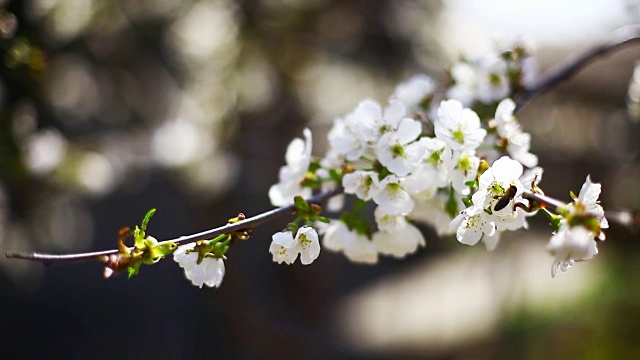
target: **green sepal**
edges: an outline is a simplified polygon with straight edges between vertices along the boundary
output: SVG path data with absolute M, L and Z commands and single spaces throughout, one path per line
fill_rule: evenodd
M 448 199 L 447 200 L 445 204 L 445 211 L 451 218 L 455 218 L 458 214 L 459 210 L 458 204 L 455 198 L 455 193 L 453 189 L 454 188 L 451 188 Z M 465 203 L 465 198 L 461 199 L 466 206 L 470 206 Z
M 133 232 L 134 242 L 134 247 L 139 250 L 144 250 L 145 246 L 144 242 L 145 238 L 145 232 L 143 231 L 136 225 L 136 226 Z
M 162 258 L 173 253 L 179 246 L 174 242 L 170 242 L 156 243 L 156 244 L 148 246 L 148 252 L 149 256 L 155 262 L 159 261 Z
M 129 279 L 133 276 L 138 274 L 139 273 L 139 269 L 143 261 L 142 259 L 134 259 L 127 268 L 128 278 Z
M 287 225 L 286 229 L 290 231 L 294 234 L 296 234 L 299 229 L 299 225 L 298 225 L 297 221 L 295 221 L 288 224 Z
M 307 201 L 302 197 L 297 195 L 294 199 L 294 203 L 296 211 L 300 214 L 303 214 L 309 212 L 309 205 Z
M 553 231 L 555 232 L 559 230 L 561 224 L 561 220 L 565 217 L 564 216 L 555 214 L 551 212 L 547 209 L 545 208 L 541 208 L 541 210 L 548 218 L 550 222 L 550 226 L 551 226 Z
M 228 251 L 229 247 L 228 245 L 232 238 L 232 236 L 228 234 L 223 234 L 211 240 L 200 240 L 196 242 L 196 246 L 189 252 L 197 252 L 198 254 L 197 264 L 201 264 L 204 258 L 214 256 L 212 257 L 221 258 Z
M 213 255 L 217 258 L 222 258 L 226 253 L 229 249 L 229 246 L 227 242 L 219 242 L 215 244 L 213 251 Z
M 359 235 L 363 235 L 370 239 L 372 238 L 372 231 L 369 222 L 365 219 L 361 218 L 358 213 L 358 201 L 354 206 L 350 212 L 346 212 L 341 215 L 340 219 L 347 227 L 350 231 L 354 231 Z M 365 203 L 363 200 L 361 204 Z
M 336 182 L 338 183 L 342 183 L 341 182 L 342 177 L 341 176 L 336 169 L 330 169 L 329 172 L 330 178 Z
M 378 172 L 379 176 L 378 177 L 380 181 L 382 180 L 389 175 L 392 174 L 387 168 L 381 165 L 378 167 L 380 168 L 376 167 L 376 169 Z
M 312 160 L 310 163 L 308 170 L 308 172 L 314 173 L 319 169 L 321 168 L 321 165 L 319 161 L 317 160 Z
M 194 250 L 198 252 L 198 255 L 197 264 L 201 264 L 207 253 L 210 253 L 213 249 L 218 240 L 216 239 L 218 238 L 208 241 L 197 241 Z
M 570 191 L 570 197 L 574 200 L 576 200 L 578 198 L 573 191 Z
M 581 216 L 573 216 L 568 219 L 569 224 L 571 227 L 578 226 L 582 226 L 586 228 L 594 233 L 599 234 L 601 230 L 600 225 L 600 220 L 593 216 L 587 215 L 583 215 Z
M 321 216 L 317 216 L 316 219 L 318 221 L 325 223 L 330 223 L 330 219 L 326 218 L 328 217 Z

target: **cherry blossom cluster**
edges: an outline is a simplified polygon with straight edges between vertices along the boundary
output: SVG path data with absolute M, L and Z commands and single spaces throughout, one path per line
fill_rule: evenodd
M 555 257 L 551 272 L 554 277 L 559 267 L 564 272 L 574 265 L 575 261 L 585 261 L 590 259 L 598 253 L 596 240 L 605 241 L 605 235 L 603 230 L 609 227 L 608 222 L 604 215 L 604 211 L 598 200 L 601 190 L 601 185 L 592 182 L 588 175 L 578 195 L 570 204 L 560 210 L 560 215 L 555 219 L 557 230 L 548 245 L 549 250 Z
M 326 222 L 314 220 L 314 215 L 300 217 L 285 230 L 274 234 L 269 250 L 275 262 L 292 264 L 300 254 L 301 264 L 308 265 L 318 257 L 322 247 L 342 253 L 352 262 L 375 264 L 379 256 L 406 257 L 427 244 L 415 221 L 433 226 L 439 235 L 454 235 L 461 244 L 474 245 L 482 241 L 490 251 L 497 246 L 503 232 L 527 228 L 527 218 L 541 211 L 551 218 L 554 233 L 547 248 L 555 258 L 552 267 L 554 277 L 558 267 L 565 272 L 576 261 L 589 259 L 598 252 L 595 239 L 603 240 L 607 222 L 598 200 L 601 185 L 592 183 L 589 177 L 575 201 L 552 213 L 531 195 L 544 194 L 538 185 L 543 175 L 536 156 L 530 152 L 530 135 L 523 130 L 514 114 L 516 106 L 512 99 L 533 79 L 532 59 L 523 45 L 515 44 L 479 59 L 462 59 L 451 67 L 446 84 L 438 85 L 427 75 L 417 75 L 399 85 L 384 105 L 371 99 L 362 100 L 352 112 L 336 119 L 327 135 L 329 147 L 323 157 L 312 157 L 313 140 L 310 129 L 304 129 L 303 138 L 295 138 L 288 147 L 278 180 L 268 191 L 273 206 L 286 206 L 318 192 L 342 187 L 349 201 L 342 194 L 327 203 L 327 210 L 340 215 Z M 198 256 L 186 253 L 181 246 L 174 256 L 195 285 L 219 286 L 224 274 L 224 263 L 217 257 L 197 265 Z

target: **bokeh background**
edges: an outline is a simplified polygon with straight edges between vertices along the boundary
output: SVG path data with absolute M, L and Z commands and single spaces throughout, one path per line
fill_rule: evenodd
M 250 216 L 271 208 L 266 191 L 276 180 L 288 142 L 307 126 L 314 131 L 314 154 L 321 156 L 333 118 L 351 111 L 363 97 L 385 101 L 396 84 L 421 71 L 442 80 L 446 67 L 462 53 L 477 54 L 491 46 L 492 39 L 522 36 L 533 44 L 540 74 L 598 41 L 615 28 L 640 22 L 640 1 L 534 1 L 363 1 L 317 0 L 173 1 L 25 0 L 0 3 L 0 251 L 75 252 L 115 248 L 119 227 L 137 224 L 149 208 L 158 208 L 149 231 L 161 240 L 218 226 L 241 211 Z M 281 229 L 286 220 L 257 228 L 256 237 L 231 248 L 224 282 L 220 289 L 194 288 L 171 259 L 141 270 L 140 277 L 102 279 L 102 264 L 90 263 L 44 268 L 41 264 L 0 258 L 0 359 L 131 359 L 244 358 L 613 359 L 632 358 L 640 352 L 640 245 L 636 231 L 613 223 L 597 258 L 550 279 L 551 258 L 544 249 L 549 236 L 544 218 L 533 219 L 531 230 L 507 234 L 496 252 L 467 247 L 424 228 L 428 248 L 402 261 L 383 259 L 375 267 L 350 264 L 343 256 L 325 251 L 312 266 L 277 266 L 267 252 L 271 234 Z M 578 191 L 587 173 L 602 184 L 605 209 L 640 209 L 639 125 L 627 110 L 627 89 L 640 48 L 632 46 L 595 62 L 573 79 L 535 99 L 518 115 L 546 172 L 541 185 L 547 193 L 568 201 L 569 190 Z

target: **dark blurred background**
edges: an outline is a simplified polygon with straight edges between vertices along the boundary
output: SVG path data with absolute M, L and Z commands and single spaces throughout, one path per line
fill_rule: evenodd
M 205 1 L 32 0 L 0 2 L 0 250 L 9 251 L 75 252 L 115 248 L 119 227 L 137 224 L 149 208 L 158 208 L 149 232 L 161 240 L 218 226 L 241 211 L 250 216 L 271 208 L 266 194 L 283 162 L 286 145 L 308 125 L 314 132 L 314 154 L 321 155 L 332 119 L 348 112 L 365 96 L 385 102 L 396 84 L 421 71 L 442 80 L 446 67 L 463 52 L 476 54 L 489 47 L 494 36 L 524 36 L 534 44 L 540 74 L 597 41 L 613 29 L 640 21 L 638 1 L 445 1 L 335 1 L 327 0 Z M 255 237 L 230 249 L 223 287 L 198 289 L 185 280 L 182 270 L 170 259 L 143 269 L 138 277 L 103 279 L 100 263 L 44 267 L 40 264 L 0 258 L 1 359 L 265 358 L 596 359 L 634 358 L 640 351 L 640 248 L 636 231 L 613 224 L 597 258 L 550 279 L 551 258 L 544 249 L 550 236 L 543 217 L 535 218 L 530 230 L 507 234 L 496 252 L 467 247 L 450 238 L 439 238 L 426 227 L 427 248 L 403 261 L 384 259 L 376 266 L 351 265 L 343 256 L 325 251 L 311 267 L 274 265 L 267 250 L 272 233 L 281 229 L 287 220 L 257 228 Z M 519 115 L 546 172 L 541 185 L 547 193 L 567 201 L 569 189 L 578 192 L 587 174 L 602 184 L 605 209 L 640 209 L 639 125 L 626 109 L 627 89 L 640 48 L 631 47 L 595 62 L 570 81 L 531 102 Z

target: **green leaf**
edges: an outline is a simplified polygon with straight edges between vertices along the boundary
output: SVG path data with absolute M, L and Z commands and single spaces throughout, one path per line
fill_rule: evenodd
M 157 211 L 155 210 L 157 209 L 153 208 L 149 210 L 145 216 L 142 222 L 141 227 L 142 232 L 146 232 L 147 226 L 151 218 L 154 214 Z

